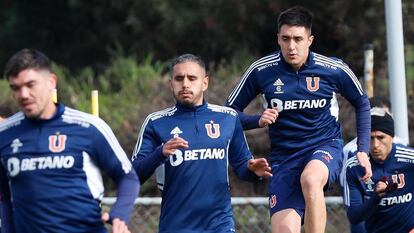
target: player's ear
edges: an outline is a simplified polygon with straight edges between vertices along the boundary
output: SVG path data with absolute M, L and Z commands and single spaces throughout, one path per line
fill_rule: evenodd
M 51 90 L 52 90 L 56 89 L 57 83 L 57 75 L 53 73 L 52 72 L 49 76 L 48 82 L 49 86 L 48 88 Z
M 310 47 L 312 45 L 314 38 L 313 34 L 312 36 L 311 34 L 308 39 L 308 46 Z
M 171 76 L 168 80 L 171 92 L 172 91 L 173 91 L 172 79 Z
M 202 90 L 205 91 L 208 89 L 209 80 L 209 76 L 207 74 L 203 79 L 203 86 Z

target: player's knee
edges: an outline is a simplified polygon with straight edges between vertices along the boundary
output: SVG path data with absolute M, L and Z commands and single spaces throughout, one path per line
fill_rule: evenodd
M 277 212 L 272 215 L 271 220 L 272 233 L 300 233 L 301 225 L 301 218 L 299 214 L 293 209 L 286 209 Z
M 325 183 L 326 182 L 324 178 L 321 174 L 305 172 L 303 172 L 300 179 L 302 190 L 306 191 L 308 190 L 309 191 L 322 190 Z
M 316 190 L 322 190 L 326 183 L 328 179 L 329 173 L 329 171 L 325 164 L 319 161 L 315 160 L 314 160 L 310 162 L 309 162 L 302 173 L 300 179 L 301 186 L 304 191 L 309 190 L 315 191 Z
M 272 233 L 300 233 L 300 227 L 294 224 L 288 224 L 283 222 L 278 224 L 272 225 Z

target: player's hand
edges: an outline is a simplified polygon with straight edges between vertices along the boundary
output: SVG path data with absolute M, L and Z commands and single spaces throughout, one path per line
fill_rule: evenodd
M 381 197 L 385 196 L 388 193 L 397 190 L 398 186 L 398 184 L 393 182 L 389 183 L 388 180 L 388 179 L 385 175 L 381 180 L 377 182 L 375 189 L 375 192 L 379 195 L 377 196 Z
M 259 125 L 260 127 L 264 127 L 269 125 L 275 123 L 278 116 L 278 113 L 277 108 L 272 108 L 274 109 L 266 109 L 262 114 L 259 120 Z
M 248 169 L 255 173 L 257 176 L 266 177 L 270 177 L 272 176 L 271 169 L 266 159 L 264 158 L 260 158 L 256 159 L 250 159 L 248 162 Z
M 372 176 L 372 171 L 370 162 L 368 156 L 365 152 L 358 152 L 356 156 L 359 162 L 359 164 L 361 167 L 365 169 L 365 173 L 363 177 L 360 178 L 364 181 L 368 181 Z
M 118 218 L 114 218 L 113 220 L 112 218 L 112 232 L 115 233 L 131 233 L 128 228 L 127 224 L 123 221 Z M 103 213 L 105 214 L 102 214 L 101 218 L 103 222 L 108 222 L 110 219 L 110 217 L 108 213 Z
M 378 181 L 375 187 L 375 191 L 379 197 L 384 197 L 386 194 L 386 189 L 388 185 L 386 181 L 381 180 L 379 181 Z
M 167 157 L 168 156 L 172 155 L 177 149 L 182 148 L 188 148 L 188 141 L 187 141 L 182 138 L 178 136 L 167 141 L 163 146 L 162 151 L 163 155 Z

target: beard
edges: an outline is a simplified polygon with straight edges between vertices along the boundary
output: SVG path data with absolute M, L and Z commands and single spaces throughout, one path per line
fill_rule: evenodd
M 192 107 L 196 104 L 194 104 L 194 99 L 193 92 L 189 91 L 181 91 L 177 93 L 179 94 L 174 94 L 174 96 L 178 104 L 179 103 L 187 107 Z M 186 98 L 182 96 L 185 94 L 191 94 L 192 96 L 192 98 Z

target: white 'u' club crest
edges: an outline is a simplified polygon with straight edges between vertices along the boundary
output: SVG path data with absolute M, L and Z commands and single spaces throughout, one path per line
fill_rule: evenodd
M 214 124 L 214 121 L 210 121 L 210 123 L 209 124 L 205 124 L 205 127 L 207 131 L 207 135 L 211 138 L 219 138 L 220 136 L 220 125 L 218 124 Z
M 58 133 L 55 135 L 50 135 L 48 139 L 49 141 L 49 149 L 51 152 L 58 153 L 63 151 L 64 149 L 65 151 L 65 146 L 67 137 L 66 135 L 62 135 Z

